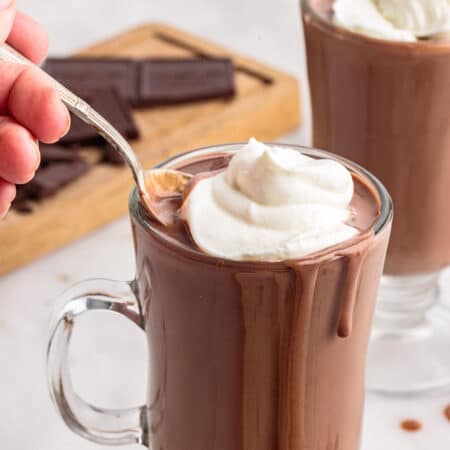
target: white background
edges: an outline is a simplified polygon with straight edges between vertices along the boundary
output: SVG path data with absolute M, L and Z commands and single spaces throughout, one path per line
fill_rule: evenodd
M 56 305 L 55 296 L 72 282 L 90 277 L 105 277 L 131 280 L 134 270 L 132 244 L 128 222 L 125 218 L 25 268 L 0 279 L 0 450 L 93 450 L 100 447 L 85 441 L 69 432 L 55 413 L 48 396 L 45 377 L 45 348 L 50 316 Z M 297 0 L 75 0 L 18 0 L 19 7 L 36 17 L 49 31 L 52 54 L 65 54 L 138 24 L 153 20 L 162 20 L 179 26 L 295 74 L 302 80 L 303 94 L 306 99 L 305 66 Z M 84 320 L 76 334 L 72 354 L 74 383 L 79 392 L 94 403 L 109 407 L 122 407 L 140 403 L 145 395 L 145 379 L 146 357 L 145 342 L 139 330 L 120 319 L 103 315 Z M 450 450 L 450 424 L 443 419 L 442 409 L 450 400 L 450 394 L 441 394 L 432 398 L 394 399 L 369 395 L 367 401 L 363 450 Z M 408 434 L 400 430 L 398 423 L 407 416 L 424 421 L 425 430 L 416 434 Z M 309 144 L 309 109 L 305 101 L 306 126 L 283 140 L 300 144 Z

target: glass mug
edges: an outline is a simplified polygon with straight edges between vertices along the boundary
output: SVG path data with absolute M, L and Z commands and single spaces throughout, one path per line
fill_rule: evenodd
M 68 427 L 83 437 L 100 444 L 117 445 L 138 443 L 153 449 L 177 450 L 186 449 L 305 450 L 311 448 L 330 448 L 337 443 L 347 450 L 359 449 L 364 392 L 364 369 L 371 322 L 379 280 L 381 276 L 392 219 L 392 204 L 388 193 L 378 180 L 363 169 L 344 159 L 322 151 L 297 148 L 312 157 L 337 159 L 366 182 L 379 200 L 381 213 L 373 231 L 373 241 L 361 268 L 352 335 L 346 338 L 338 337 L 336 310 L 340 298 L 342 270 L 346 270 L 344 256 L 326 256 L 316 270 L 310 305 L 300 300 L 310 285 L 283 262 L 230 261 L 206 255 L 172 238 L 147 219 L 134 189 L 129 203 L 136 255 L 136 279 L 130 282 L 91 280 L 75 285 L 64 294 L 65 306 L 55 322 L 48 348 L 48 374 L 52 398 Z M 88 404 L 73 391 L 68 363 L 68 352 L 73 329 L 79 316 L 93 310 L 108 311 L 125 316 L 143 330 L 147 337 L 149 352 L 148 396 L 145 406 L 124 410 L 105 410 Z M 232 144 L 196 150 L 170 159 L 157 166 L 165 168 L 183 168 L 203 160 L 231 156 L 242 145 Z M 314 272 L 313 264 L 302 268 Z

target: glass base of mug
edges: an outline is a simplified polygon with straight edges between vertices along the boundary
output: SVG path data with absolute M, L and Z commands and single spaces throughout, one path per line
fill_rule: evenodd
M 441 271 L 430 274 L 417 276 L 384 276 L 381 283 L 369 351 L 366 383 L 368 390 L 386 394 L 396 394 L 401 395 L 425 393 L 450 387 L 450 324 L 432 310 L 439 300 L 439 282 Z

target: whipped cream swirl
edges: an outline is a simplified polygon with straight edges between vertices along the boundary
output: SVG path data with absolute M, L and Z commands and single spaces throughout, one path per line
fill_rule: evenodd
M 197 180 L 184 202 L 181 212 L 195 242 L 201 250 L 210 255 L 237 260 L 280 260 L 298 258 L 324 249 L 349 239 L 357 234 L 357 230 L 345 223 L 350 217 L 349 205 L 353 196 L 353 181 L 350 172 L 342 165 L 336 161 L 325 159 L 313 159 L 293 149 L 265 145 L 253 139 L 235 154 L 226 170 L 214 176 Z
M 384 17 L 392 23 L 398 29 L 410 31 L 416 36 L 422 36 L 432 34 L 438 30 L 444 31 L 450 28 L 450 0 L 375 0 L 379 9 Z
M 335 0 L 333 5 L 334 19 L 337 24 L 352 31 L 378 38 L 397 41 L 416 41 L 418 37 L 430 35 L 450 30 L 450 0 Z

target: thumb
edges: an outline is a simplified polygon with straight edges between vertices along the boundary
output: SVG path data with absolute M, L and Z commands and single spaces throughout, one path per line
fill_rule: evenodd
M 0 44 L 4 43 L 9 35 L 13 24 L 15 13 L 15 0 L 0 0 Z

